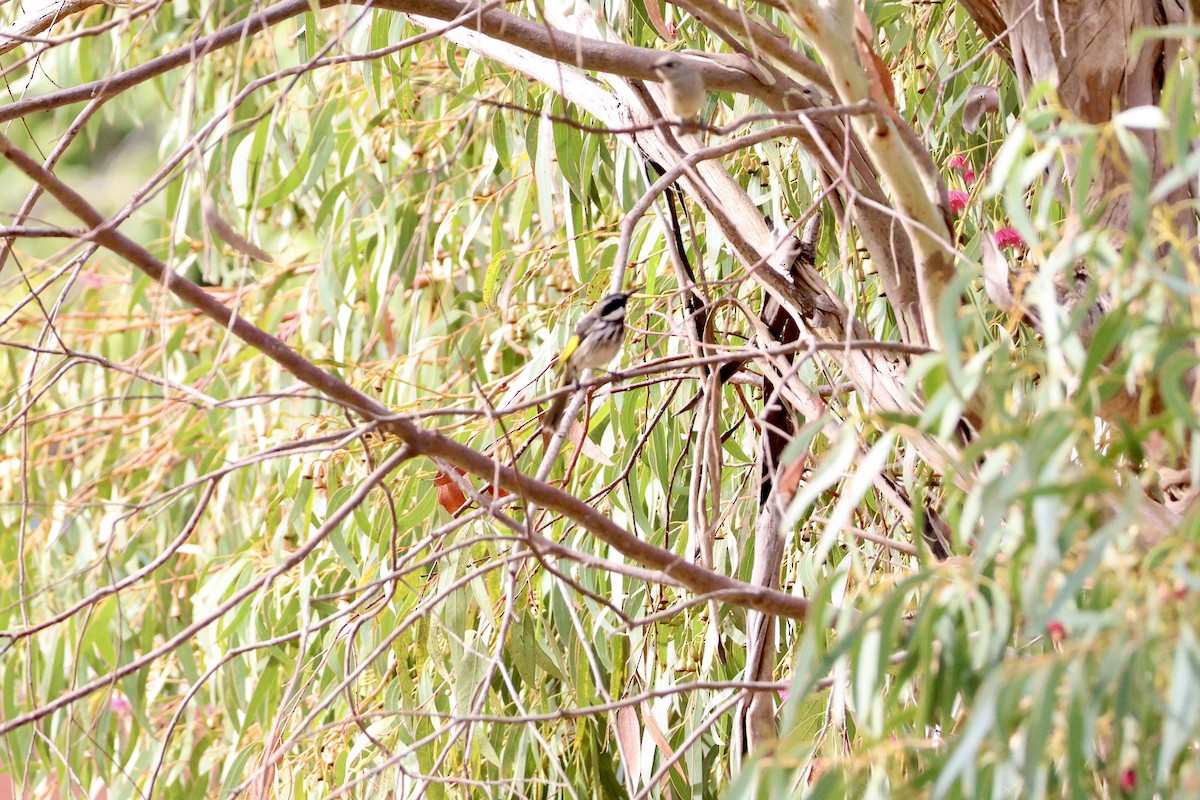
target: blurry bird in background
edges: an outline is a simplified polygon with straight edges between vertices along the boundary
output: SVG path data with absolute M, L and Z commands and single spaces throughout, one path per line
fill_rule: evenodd
M 694 64 L 690 63 L 686 57 L 669 53 L 655 63 L 654 70 L 663 83 L 668 113 L 681 122 L 695 122 L 706 102 L 706 91 L 703 76 Z

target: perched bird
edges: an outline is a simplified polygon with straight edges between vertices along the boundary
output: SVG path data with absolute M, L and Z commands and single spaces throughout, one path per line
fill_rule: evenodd
M 617 292 L 605 296 L 577 324 L 572 335 L 557 360 L 561 373 L 559 387 L 576 383 L 584 370 L 602 368 L 609 364 L 621 349 L 625 333 L 625 310 L 628 299 L 635 292 Z M 571 395 L 564 394 L 555 398 L 542 420 L 543 430 L 552 433 L 557 429 Z
M 663 83 L 668 113 L 682 122 L 694 122 L 706 103 L 706 91 L 702 74 L 686 57 L 669 53 L 655 63 L 654 70 Z

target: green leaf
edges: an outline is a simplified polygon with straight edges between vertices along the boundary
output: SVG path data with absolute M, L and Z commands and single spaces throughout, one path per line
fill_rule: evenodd
M 1184 623 L 1181 627 L 1171 668 L 1169 689 L 1163 722 L 1162 743 L 1158 754 L 1157 774 L 1166 776 L 1172 773 L 1176 758 L 1194 738 L 1200 718 L 1200 646 L 1190 625 Z
M 940 799 L 948 796 L 954 783 L 961 783 L 963 793 L 968 796 L 975 796 L 978 773 L 977 755 L 984 741 L 994 728 L 996 721 L 995 702 L 997 698 L 999 685 L 995 674 L 989 676 L 974 697 L 971 704 L 972 711 L 963 730 L 950 745 L 950 753 L 938 774 L 932 789 L 932 797 Z

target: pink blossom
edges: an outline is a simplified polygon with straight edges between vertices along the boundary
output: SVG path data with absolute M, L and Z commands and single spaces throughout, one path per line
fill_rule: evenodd
M 949 190 L 948 195 L 950 209 L 953 213 L 957 213 L 966 208 L 970 200 L 970 194 L 961 190 Z
M 1120 778 L 1120 788 L 1125 792 L 1131 792 L 1136 788 L 1137 778 L 1135 769 L 1127 769 L 1122 774 Z
M 1001 248 L 1014 247 L 1024 247 L 1025 243 L 1020 234 L 1014 229 L 1010 227 L 1002 227 L 994 233 L 994 240 L 997 246 Z
M 110 711 L 122 717 L 130 715 L 132 711 L 132 707 L 130 702 L 124 694 L 120 692 L 114 692 L 110 699 Z
M 79 282 L 87 289 L 99 289 L 104 287 L 104 279 L 99 273 L 89 270 L 84 270 L 79 273 Z
M 946 160 L 946 166 L 950 168 L 959 170 L 962 174 L 963 181 L 967 185 L 973 184 L 976 178 L 976 174 L 967 158 L 961 154 L 957 154 Z

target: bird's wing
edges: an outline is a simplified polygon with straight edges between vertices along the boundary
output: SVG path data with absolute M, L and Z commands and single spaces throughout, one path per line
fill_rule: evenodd
M 570 338 L 558 357 L 558 363 L 563 366 L 568 362 L 570 357 L 576 349 L 581 340 L 580 333 L 574 333 Z
M 557 363 L 565 369 L 570 357 L 574 353 L 587 331 L 594 325 L 599 313 L 599 306 L 596 306 L 576 324 L 573 334 L 559 355 Z

